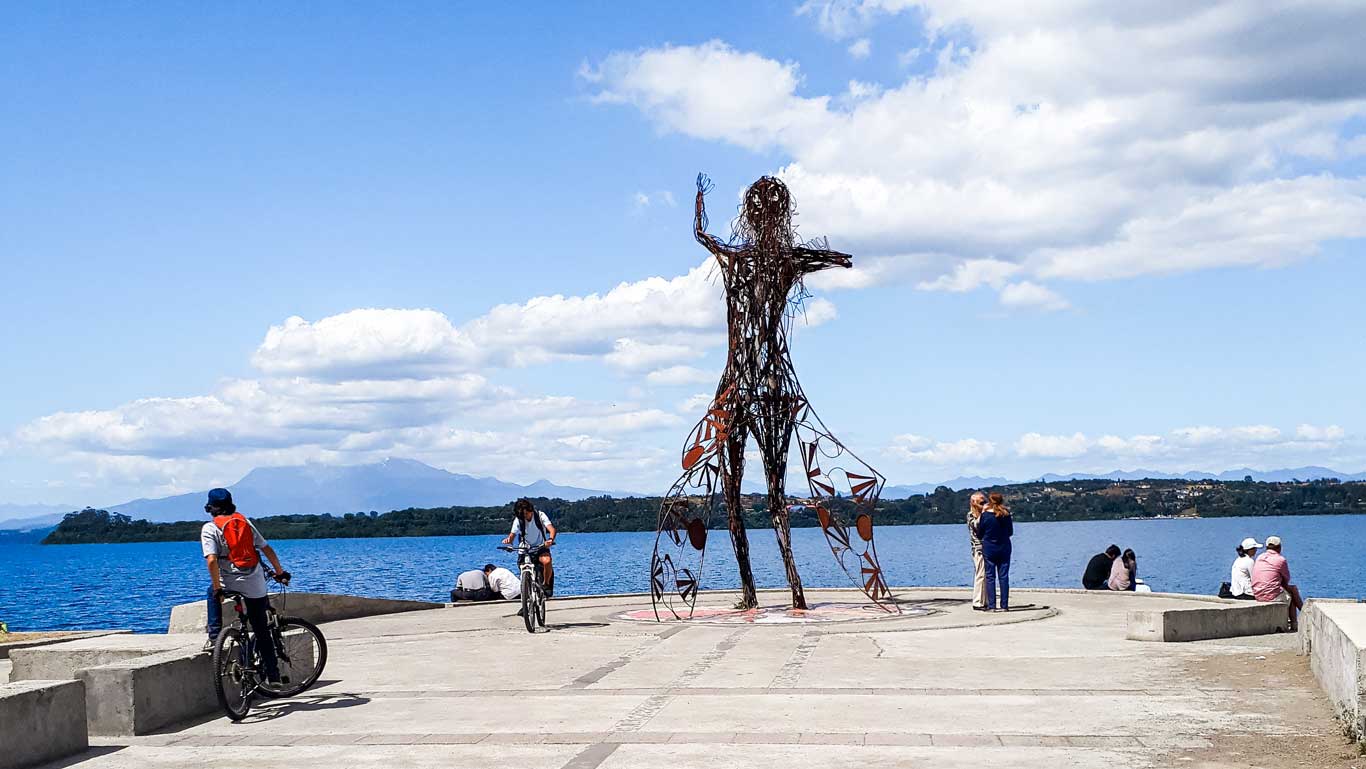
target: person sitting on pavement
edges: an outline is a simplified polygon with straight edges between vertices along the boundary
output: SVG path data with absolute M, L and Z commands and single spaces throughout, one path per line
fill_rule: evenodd
M 1303 601 L 1296 585 L 1292 584 L 1287 560 L 1281 553 L 1281 541 L 1279 536 L 1268 536 L 1265 544 L 1266 550 L 1255 562 L 1251 571 L 1252 590 L 1256 600 L 1260 602 L 1283 602 L 1288 604 L 1289 626 L 1290 633 L 1297 631 L 1297 613 L 1303 606 Z
M 1231 567 L 1230 596 L 1235 599 L 1244 600 L 1255 600 L 1252 585 L 1252 571 L 1255 561 L 1256 551 L 1262 546 L 1255 538 L 1246 537 L 1236 550 L 1238 555 Z
M 486 564 L 482 570 L 468 570 L 461 573 L 457 579 L 456 587 L 450 593 L 452 602 L 463 601 L 482 601 L 497 600 L 502 597 L 492 589 L 487 575 L 496 568 L 493 564 Z
M 514 600 L 520 598 L 520 577 L 510 570 L 502 567 L 496 567 L 490 564 L 485 566 L 485 571 L 491 591 L 504 600 Z
M 1088 590 L 1107 590 L 1113 561 L 1121 555 L 1121 550 L 1117 545 L 1111 544 L 1105 551 L 1092 557 L 1086 567 L 1082 580 L 1084 588 Z
M 209 490 L 205 509 L 214 519 L 201 527 L 201 549 L 211 578 L 207 594 L 207 631 L 209 638 L 204 647 L 204 651 L 211 651 L 222 627 L 222 604 L 224 591 L 242 593 L 248 618 L 258 643 L 263 668 L 269 683 L 278 685 L 281 681 L 276 653 L 268 623 L 267 612 L 269 601 L 265 575 L 260 560 L 260 553 L 264 553 L 274 568 L 274 580 L 287 585 L 292 577 L 282 566 L 275 551 L 250 521 L 237 511 L 230 492 L 222 487 Z
M 554 571 L 550 548 L 555 544 L 556 530 L 547 515 L 543 512 L 535 510 L 531 502 L 524 497 L 514 503 L 514 519 L 510 533 L 502 542 L 506 545 L 511 543 L 515 537 L 519 539 L 519 547 L 531 557 L 537 558 L 541 564 L 546 598 L 553 597 Z
M 1120 558 L 1114 559 L 1107 582 L 1108 589 L 1114 591 L 1134 591 L 1136 587 L 1136 555 L 1132 549 L 1126 549 Z

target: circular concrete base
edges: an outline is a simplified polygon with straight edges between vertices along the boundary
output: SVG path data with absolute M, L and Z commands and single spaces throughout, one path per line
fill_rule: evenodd
M 727 625 L 792 625 L 903 619 L 936 613 L 933 609 L 921 607 L 902 607 L 899 612 L 868 603 L 813 602 L 807 609 L 795 609 L 784 606 L 764 606 L 750 610 L 744 610 L 713 607 L 697 607 L 690 617 L 676 618 L 665 608 L 661 606 L 658 614 L 651 608 L 629 610 L 612 615 L 610 619 L 627 621 Z

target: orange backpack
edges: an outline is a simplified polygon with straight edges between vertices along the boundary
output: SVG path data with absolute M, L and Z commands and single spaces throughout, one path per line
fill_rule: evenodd
M 234 513 L 230 515 L 214 517 L 214 522 L 223 534 L 229 552 L 228 556 L 233 565 L 240 569 L 251 569 L 256 567 L 260 559 L 255 547 L 253 533 L 249 523 L 241 513 Z

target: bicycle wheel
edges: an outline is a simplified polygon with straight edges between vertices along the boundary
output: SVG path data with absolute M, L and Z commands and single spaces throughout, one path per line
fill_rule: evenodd
M 215 693 L 220 705 L 232 721 L 240 721 L 248 714 L 256 685 L 257 675 L 247 662 L 247 647 L 242 633 L 238 628 L 230 627 L 222 630 L 215 642 L 213 656 Z
M 530 572 L 522 572 L 521 584 L 522 616 L 528 633 L 534 633 L 536 628 L 535 607 L 535 594 L 536 584 Z
M 327 648 L 324 636 L 316 626 L 309 622 L 296 618 L 286 618 L 280 620 L 274 633 L 278 663 L 282 684 L 278 687 L 265 684 L 265 690 L 274 696 L 289 697 L 301 693 L 317 682 L 327 661 Z
M 544 590 L 539 583 L 536 586 L 536 618 L 537 622 L 541 627 L 545 627 L 546 607 L 547 598 Z

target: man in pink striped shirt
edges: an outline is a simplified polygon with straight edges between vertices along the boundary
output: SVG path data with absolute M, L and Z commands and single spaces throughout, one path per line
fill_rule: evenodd
M 1297 587 L 1290 582 L 1290 574 L 1287 561 L 1281 553 L 1281 539 L 1277 536 L 1271 536 L 1266 539 L 1265 551 L 1254 564 L 1251 570 L 1252 592 L 1258 602 L 1284 602 L 1289 604 L 1289 628 L 1292 633 L 1297 629 L 1297 614 L 1303 603 Z

